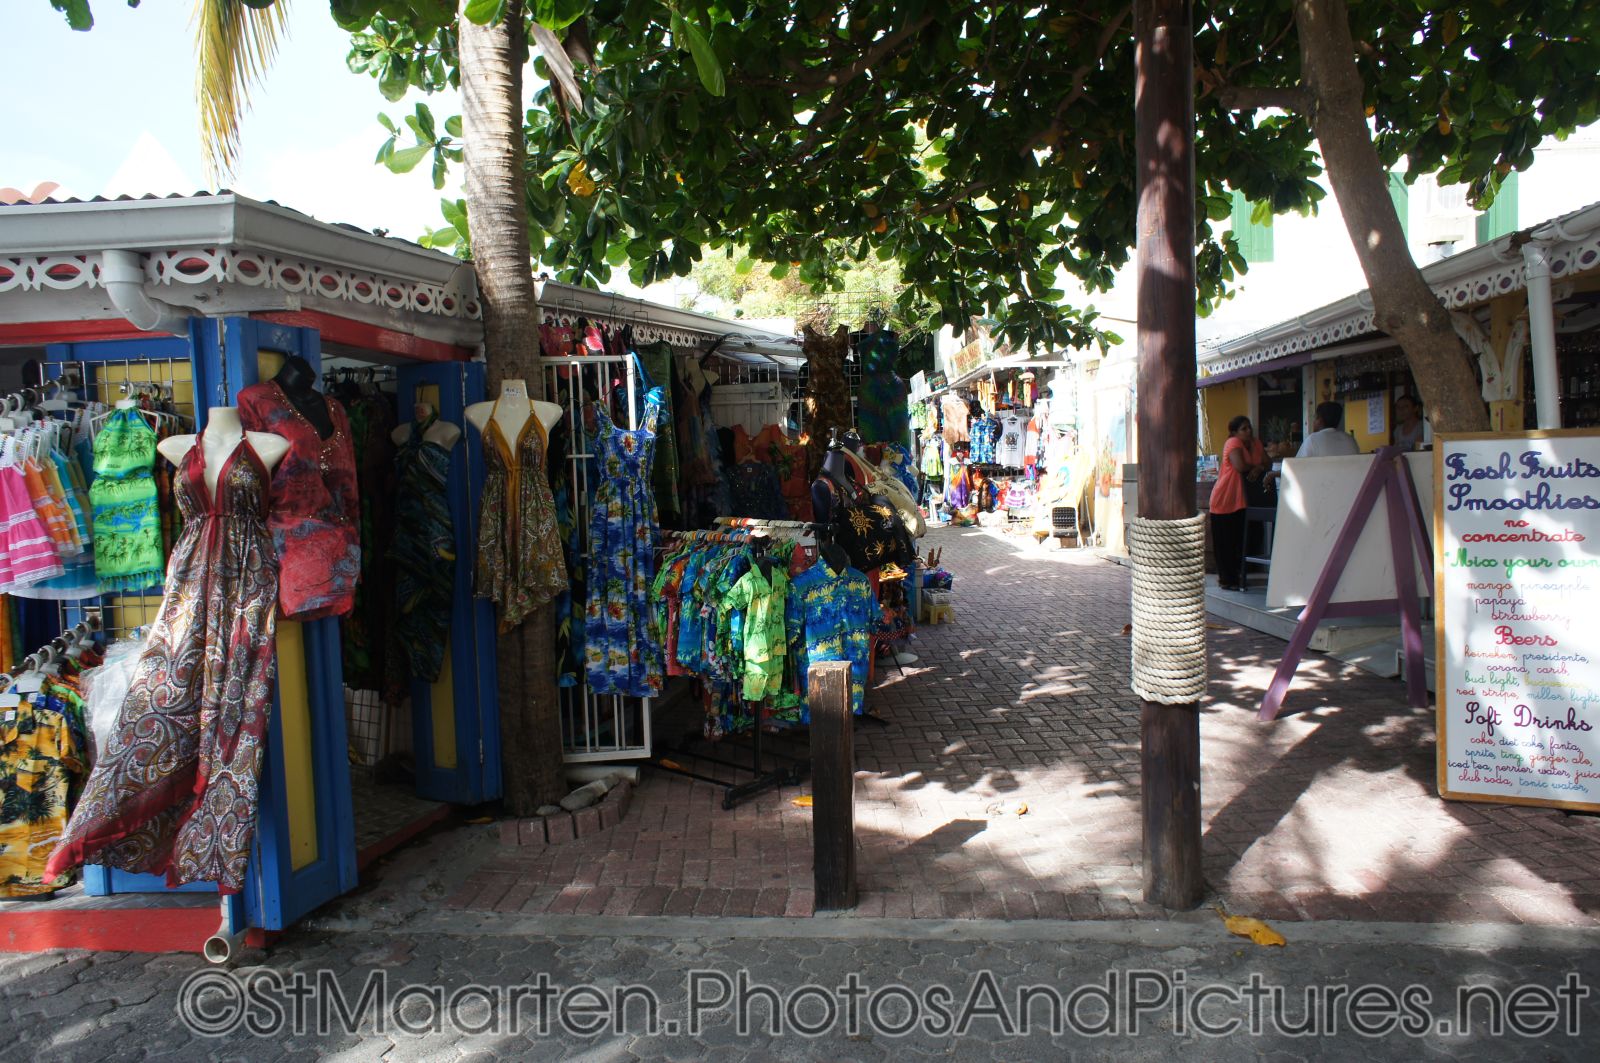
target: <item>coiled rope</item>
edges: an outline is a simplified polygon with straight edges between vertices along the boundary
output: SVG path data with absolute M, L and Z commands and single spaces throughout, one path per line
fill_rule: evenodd
M 1141 699 L 1162 704 L 1186 704 L 1198 701 L 1207 690 L 1204 551 L 1205 521 L 1204 515 L 1173 520 L 1134 519 L 1129 530 L 1129 545 L 1133 568 L 1132 599 L 1132 689 Z

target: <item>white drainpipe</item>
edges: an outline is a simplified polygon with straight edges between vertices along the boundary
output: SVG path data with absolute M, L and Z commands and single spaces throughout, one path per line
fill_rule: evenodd
M 1553 301 L 1548 245 L 1530 241 L 1521 247 L 1525 264 L 1532 365 L 1538 427 L 1542 429 L 1557 429 L 1561 427 L 1560 406 L 1560 381 L 1556 358 Z
M 145 290 L 145 273 L 138 252 L 122 250 L 106 250 L 101 253 L 100 282 L 107 292 L 113 305 L 129 322 L 142 331 L 171 333 L 180 336 L 188 336 L 188 322 L 195 312 L 152 298 Z

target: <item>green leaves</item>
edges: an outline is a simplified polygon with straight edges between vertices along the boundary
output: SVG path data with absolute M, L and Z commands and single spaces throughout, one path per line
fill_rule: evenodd
M 64 14 L 71 29 L 78 31 L 88 31 L 93 27 L 94 21 L 88 0 L 50 0 L 52 8 Z
M 499 22 L 504 12 L 505 0 L 468 0 L 462 12 L 472 22 L 479 25 L 486 25 Z
M 433 161 L 432 181 L 436 190 L 444 187 L 450 162 L 461 162 L 463 151 L 458 145 L 461 132 L 460 116 L 453 116 L 445 121 L 445 136 L 437 136 L 435 120 L 427 104 L 417 103 L 413 114 L 403 119 L 414 138 L 414 144 L 403 148 L 397 147 L 401 131 L 387 115 L 380 113 L 377 119 L 390 135 L 379 148 L 375 161 L 395 173 L 409 173 L 431 155 Z
M 701 82 L 707 92 L 716 97 L 725 96 L 726 84 L 722 67 L 708 37 L 698 24 L 690 21 L 675 9 L 671 17 L 673 38 L 685 45 L 691 54 Z
M 535 21 L 549 29 L 556 31 L 564 29 L 583 15 L 589 7 L 588 0 L 534 0 L 530 5 L 531 13 Z

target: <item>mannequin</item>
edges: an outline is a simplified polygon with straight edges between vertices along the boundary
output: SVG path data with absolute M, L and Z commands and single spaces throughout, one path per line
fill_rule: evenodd
M 838 497 L 842 501 L 853 501 L 860 490 L 852 471 L 852 467 L 841 448 L 832 448 L 824 458 L 821 473 L 811 486 L 814 521 L 827 522 L 832 519 L 834 498 Z
M 563 414 L 563 408 L 555 403 L 531 400 L 524 380 L 506 380 L 502 382 L 499 399 L 471 404 L 465 411 L 466 419 L 481 433 L 485 432 L 492 416 L 503 437 L 514 447 L 530 417 L 537 417 L 547 437 Z
M 459 440 L 463 430 L 458 426 L 449 422 L 436 421 L 423 432 L 423 439 L 448 451 L 452 449 Z M 435 411 L 428 404 L 418 402 L 413 409 L 413 421 L 419 425 L 433 415 Z M 412 424 L 401 424 L 391 434 L 392 441 L 397 445 L 403 445 L 411 436 Z
M 289 356 L 273 380 L 282 390 L 292 407 L 313 425 L 321 439 L 326 440 L 333 434 L 334 426 L 323 395 L 315 390 L 316 374 L 308 362 L 299 356 Z
M 765 531 L 759 530 L 752 533 L 749 542 L 754 564 L 759 568 L 764 578 L 770 579 L 775 562 L 768 552 L 772 542 L 771 536 Z
M 225 464 L 243 438 L 247 439 L 269 474 L 282 460 L 290 448 L 290 442 L 281 435 L 243 430 L 238 409 L 234 407 L 214 407 L 209 409 L 206 430 L 202 436 L 188 434 L 172 436 L 157 442 L 157 450 L 173 464 L 179 467 L 191 448 L 199 442 L 203 443 L 204 477 L 208 492 L 214 499 L 218 480 Z

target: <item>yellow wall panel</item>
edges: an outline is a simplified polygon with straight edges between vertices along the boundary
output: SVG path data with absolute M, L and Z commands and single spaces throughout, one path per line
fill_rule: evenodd
M 439 678 L 430 686 L 430 702 L 434 757 L 434 766 L 440 769 L 455 769 L 458 765 L 455 712 L 453 697 L 452 662 L 447 641 Z
M 288 816 L 291 864 L 298 871 L 316 861 L 318 852 L 317 822 L 315 809 L 316 783 L 306 661 L 303 630 L 301 623 L 278 619 L 277 626 L 278 694 L 285 780 L 285 796 Z
M 1206 388 L 1201 391 L 1205 433 L 1205 454 L 1219 456 L 1228 437 L 1228 423 L 1234 416 L 1250 414 L 1248 380 L 1240 379 Z

